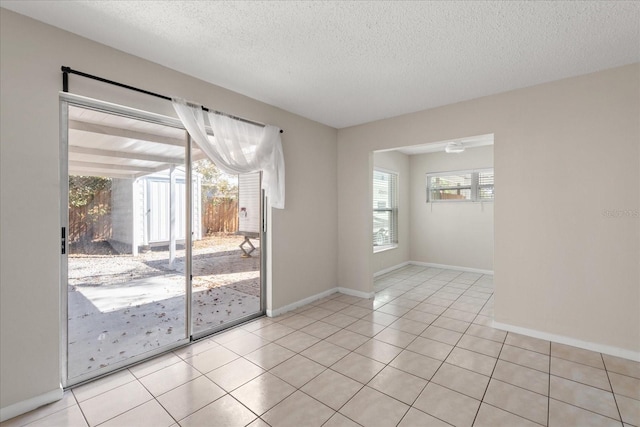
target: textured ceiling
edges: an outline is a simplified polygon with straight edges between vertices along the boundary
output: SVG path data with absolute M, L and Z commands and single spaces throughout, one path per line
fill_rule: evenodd
M 1 6 L 83 36 L 331 126 L 340 128 L 563 78 L 640 61 L 640 2 L 604 1 L 520 2 L 498 1 L 457 2 L 451 1 L 410 2 L 258 1 L 24 1 L 0 1 Z

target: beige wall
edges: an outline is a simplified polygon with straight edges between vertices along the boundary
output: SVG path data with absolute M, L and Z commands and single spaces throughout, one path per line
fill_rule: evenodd
M 496 184 L 495 223 L 496 321 L 640 353 L 640 226 L 638 216 L 610 217 L 604 212 L 614 210 L 638 211 L 640 196 L 640 66 L 636 64 L 336 131 L 281 110 L 4 10 L 0 15 L 0 267 L 0 408 L 55 390 L 59 384 L 59 247 L 58 92 L 61 87 L 60 68 L 61 64 L 170 95 L 174 94 L 224 111 L 281 126 L 287 169 L 287 210 L 271 212 L 273 309 L 338 286 L 366 292 L 372 292 L 371 215 L 370 196 L 372 151 L 494 132 Z M 70 91 L 173 116 L 169 103 L 71 76 Z
M 409 156 L 399 152 L 391 151 L 381 152 L 373 153 L 373 166 L 389 171 L 398 173 L 398 244 L 397 248 L 390 249 L 372 254 L 372 274 L 409 261 L 411 239 L 410 232 L 410 196 L 411 176 L 410 171 Z M 371 188 L 370 194 L 372 194 L 372 183 Z
M 640 219 L 633 215 L 616 218 L 607 217 L 603 212 L 616 209 L 638 212 L 640 195 L 640 64 L 635 64 L 583 76 L 567 79 L 344 129 L 338 131 L 339 285 L 368 292 L 372 290 L 371 257 L 360 256 L 368 252 L 370 241 L 370 222 L 355 219 L 369 217 L 368 181 L 372 151 L 491 133 L 495 134 L 494 159 L 496 182 L 494 262 L 495 278 L 495 320 L 502 323 L 626 351 L 637 358 L 640 350 Z
M 337 283 L 337 163 L 336 130 L 229 91 L 35 21 L 2 9 L 0 28 L 1 103 L 0 146 L 1 151 L 0 224 L 1 270 L 0 407 L 4 408 L 52 391 L 60 386 L 60 343 L 60 264 L 59 118 L 58 91 L 62 89 L 60 69 L 62 65 L 161 93 L 183 97 L 219 110 L 280 126 L 284 129 L 283 142 L 286 166 L 286 209 L 271 211 L 271 252 L 272 308 L 276 309 L 335 287 Z M 71 92 L 173 116 L 171 103 L 70 75 Z
M 494 202 L 446 202 L 426 203 L 426 173 L 487 168 L 493 167 L 493 145 L 468 149 L 464 153 L 450 154 L 439 152 L 410 156 L 411 184 L 411 261 L 491 271 L 493 270 L 493 240 L 494 228 L 493 224 Z

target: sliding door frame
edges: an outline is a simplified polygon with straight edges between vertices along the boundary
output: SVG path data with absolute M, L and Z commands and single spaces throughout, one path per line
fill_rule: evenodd
M 185 345 L 192 341 L 191 330 L 191 221 L 186 221 L 187 227 L 185 238 L 185 323 L 185 337 L 175 342 L 99 369 L 72 378 L 68 378 L 68 241 L 69 219 L 68 210 L 69 186 L 68 182 L 69 106 L 74 106 L 126 117 L 184 130 L 181 121 L 173 118 L 64 92 L 59 92 L 60 121 L 60 179 L 61 203 L 60 207 L 61 223 L 60 294 L 60 362 L 61 382 L 64 389 L 102 376 Z M 190 138 L 185 129 L 185 165 L 188 180 L 191 176 L 190 145 Z M 192 214 L 190 205 L 192 186 L 186 185 L 186 215 Z
M 192 181 L 193 175 L 191 153 L 193 140 L 179 119 L 77 95 L 67 92 L 59 92 L 60 121 L 59 126 L 60 186 L 61 195 L 60 200 L 61 236 L 60 281 L 60 369 L 62 387 L 67 388 L 100 377 L 186 345 L 196 340 L 222 331 L 265 315 L 267 302 L 267 221 L 268 207 L 264 190 L 261 190 L 260 211 L 260 310 L 214 328 L 193 335 L 192 287 L 192 213 L 193 188 Z M 150 351 L 73 378 L 68 378 L 68 241 L 69 219 L 68 211 L 69 199 L 68 163 L 69 129 L 69 105 L 113 114 L 184 130 L 185 134 L 185 184 L 186 196 L 185 265 L 185 338 L 156 350 Z

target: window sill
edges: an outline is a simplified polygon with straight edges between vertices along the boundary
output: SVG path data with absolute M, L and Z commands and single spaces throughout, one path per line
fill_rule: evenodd
M 435 204 L 444 203 L 493 203 L 494 199 L 486 200 L 482 200 L 460 199 L 450 199 L 448 200 L 429 200 L 426 202 L 427 204 L 432 203 L 437 203 Z
M 399 248 L 398 247 L 397 243 L 392 245 L 388 245 L 374 246 L 373 251 L 375 253 L 383 252 L 386 251 Z

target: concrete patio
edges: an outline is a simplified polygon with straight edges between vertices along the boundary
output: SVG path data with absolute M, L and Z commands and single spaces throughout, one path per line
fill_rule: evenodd
M 184 264 L 184 251 L 180 252 L 174 265 L 169 269 L 166 252 L 157 251 L 136 257 L 127 255 L 105 256 L 80 255 L 69 259 L 68 324 L 68 377 L 73 378 L 143 354 L 186 338 L 185 314 L 186 310 Z M 259 250 L 250 258 L 241 258 L 237 245 L 242 241 L 242 237 L 233 236 L 216 245 L 200 243 L 193 253 L 193 333 L 204 331 L 256 312 L 260 311 L 260 291 Z

